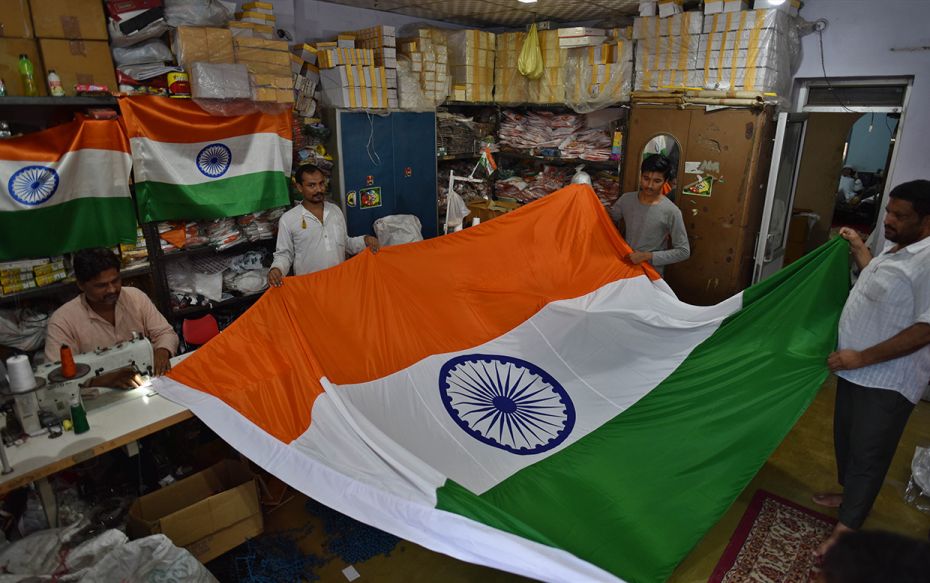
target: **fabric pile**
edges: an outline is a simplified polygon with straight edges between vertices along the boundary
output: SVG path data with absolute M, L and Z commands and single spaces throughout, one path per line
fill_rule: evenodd
M 502 115 L 499 132 L 501 144 L 519 150 L 531 150 L 543 148 L 558 148 L 575 134 L 581 132 L 584 127 L 584 121 L 582 117 L 574 114 L 557 114 L 549 111 L 529 112 L 525 114 L 510 110 L 505 110 Z
M 606 162 L 610 160 L 612 142 L 611 138 L 605 130 L 599 129 L 589 129 L 577 133 L 566 139 L 560 146 L 561 156 L 568 158 L 576 158 L 589 161 L 600 162 Z
M 542 172 L 536 173 L 532 172 L 520 174 L 499 180 L 495 184 L 495 194 L 497 198 L 510 199 L 526 203 L 543 197 L 570 184 L 574 169 L 563 166 L 554 166 L 546 165 Z M 610 206 L 620 197 L 620 186 L 618 177 L 607 171 L 603 171 L 592 175 L 592 186 L 598 198 L 604 206 Z
M 275 237 L 277 228 L 278 221 L 285 210 L 284 208 L 276 208 L 267 210 L 238 217 L 236 221 L 244 236 L 250 241 L 254 241 L 271 239 Z

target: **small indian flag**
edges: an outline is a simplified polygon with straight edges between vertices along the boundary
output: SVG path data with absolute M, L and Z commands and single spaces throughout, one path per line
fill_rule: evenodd
M 288 178 L 292 159 L 292 133 L 290 111 L 275 115 L 260 113 L 226 117 L 212 116 L 190 101 L 144 96 L 121 98 L 122 119 L 131 143 L 136 198 L 142 221 L 208 219 L 235 216 L 289 204 Z
M 806 408 L 829 373 L 824 360 L 835 345 L 838 318 L 847 292 L 846 244 L 837 239 L 764 282 L 713 307 L 682 304 L 652 268 L 625 261 L 630 251 L 589 186 L 572 186 L 494 220 L 448 236 L 358 256 L 332 269 L 288 280 L 283 287 L 270 290 L 246 315 L 155 384 L 159 392 L 189 407 L 237 450 L 307 495 L 346 514 L 417 543 L 455 557 L 547 581 L 663 581 L 743 489 Z
M 136 240 L 136 218 L 129 187 L 131 161 L 128 142 L 117 121 L 81 119 L 20 137 L 0 140 L 0 183 L 3 191 L 0 195 L 0 260 L 50 256 L 94 246 L 109 246 Z

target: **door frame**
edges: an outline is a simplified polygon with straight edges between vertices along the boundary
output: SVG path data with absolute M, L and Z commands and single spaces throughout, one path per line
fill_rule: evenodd
M 780 269 L 783 265 L 789 231 L 788 227 L 790 223 L 800 167 L 800 160 L 803 155 L 807 129 L 807 113 L 779 112 L 777 116 L 777 122 L 771 162 L 768 177 L 763 212 L 757 237 L 753 269 L 752 284 L 757 283 Z M 768 257 L 767 251 L 772 215 L 774 211 L 775 193 L 778 185 L 779 171 L 781 167 L 787 129 L 789 123 L 802 123 L 797 154 L 794 162 L 795 166 L 792 173 L 781 240 L 777 256 Z
M 895 144 L 885 177 L 885 187 L 879 202 L 879 211 L 876 225 L 882 224 L 886 213 L 885 202 L 892 187 L 895 182 L 894 175 L 899 153 L 897 145 L 902 138 L 913 87 L 914 76 L 898 76 L 894 77 L 861 78 L 827 79 L 822 78 L 800 79 L 796 80 L 796 88 L 791 112 L 808 112 L 899 113 L 900 115 L 892 140 Z M 904 87 L 904 94 L 901 106 L 820 106 L 807 104 L 811 86 L 845 87 L 852 86 L 868 86 L 870 85 L 898 85 Z M 867 242 L 873 255 L 878 255 L 884 247 L 884 235 L 881 229 L 875 228 Z

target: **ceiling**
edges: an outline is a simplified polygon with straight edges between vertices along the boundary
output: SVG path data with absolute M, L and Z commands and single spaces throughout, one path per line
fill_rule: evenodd
M 514 0 L 423 0 L 419 2 L 412 0 L 325 0 L 337 4 L 384 11 L 416 18 L 435 20 L 476 27 L 521 27 L 533 22 L 552 21 L 561 23 L 609 20 L 631 15 L 637 12 L 639 0 L 540 0 L 532 4 L 524 4 Z

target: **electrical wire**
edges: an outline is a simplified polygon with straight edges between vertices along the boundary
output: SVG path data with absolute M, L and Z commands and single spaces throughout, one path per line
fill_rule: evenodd
M 372 163 L 380 167 L 382 163 L 380 156 L 373 146 L 374 135 L 373 118 L 371 112 L 367 110 L 366 114 L 370 125 L 370 133 L 368 141 L 366 145 L 366 151 Z
M 843 101 L 830 82 L 826 71 L 825 64 L 823 38 L 823 28 L 817 30 L 819 42 L 821 66 L 822 65 L 823 78 L 827 85 L 830 92 L 843 109 L 851 113 L 859 113 L 850 109 Z

